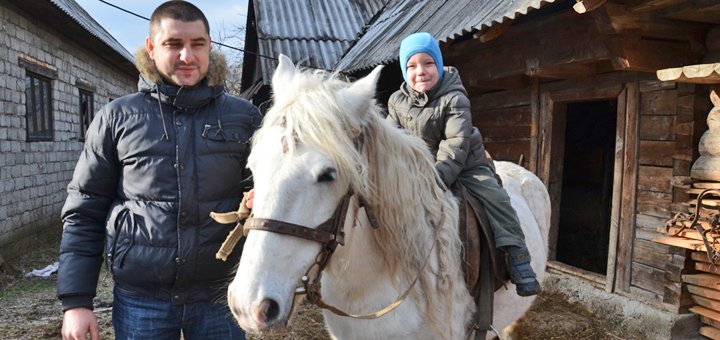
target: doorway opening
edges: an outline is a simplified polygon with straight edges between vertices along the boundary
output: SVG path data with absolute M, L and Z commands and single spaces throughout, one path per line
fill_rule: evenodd
M 556 251 L 556 260 L 566 264 L 606 276 L 607 268 L 613 187 L 617 109 L 617 100 L 603 100 L 590 102 L 568 103 L 566 108 L 563 165 Z

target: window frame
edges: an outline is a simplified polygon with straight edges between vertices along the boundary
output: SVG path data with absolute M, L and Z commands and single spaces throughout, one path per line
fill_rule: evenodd
M 40 74 L 32 71 L 26 70 L 25 79 L 26 135 L 26 141 L 30 142 L 43 141 L 53 141 L 55 133 L 54 128 L 53 97 L 53 93 L 52 78 Z M 41 112 L 37 112 L 38 106 Z M 41 97 L 38 102 L 38 96 Z
M 78 137 L 80 141 L 84 141 L 86 136 L 87 130 L 90 124 L 94 118 L 95 113 L 94 104 L 94 92 L 83 88 L 78 88 L 79 92 L 79 114 L 80 120 L 79 131 L 79 135 Z M 84 98 L 86 101 L 87 105 L 84 105 Z

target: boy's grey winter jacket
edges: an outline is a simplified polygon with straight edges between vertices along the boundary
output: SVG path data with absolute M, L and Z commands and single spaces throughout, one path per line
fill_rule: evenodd
M 462 84 L 458 71 L 453 67 L 444 67 L 444 76 L 433 88 L 425 93 L 419 93 L 405 83 L 389 98 L 387 120 L 397 126 L 408 130 L 411 134 L 421 137 L 429 147 L 431 152 L 436 158 L 436 168 L 444 182 L 449 188 L 463 170 L 472 169 L 477 166 L 488 166 L 493 167 L 492 160 L 485 150 L 479 130 L 473 126 L 469 100 L 465 89 Z

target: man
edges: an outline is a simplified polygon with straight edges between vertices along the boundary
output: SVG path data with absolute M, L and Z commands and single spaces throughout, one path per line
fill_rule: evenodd
M 224 57 L 212 51 L 207 19 L 197 7 L 185 1 L 168 1 L 158 7 L 151 16 L 150 33 L 144 48 L 135 55 L 140 72 L 139 92 L 116 99 L 101 109 L 89 128 L 85 145 L 68 188 L 68 197 L 62 212 L 64 227 L 61 245 L 57 293 L 64 310 L 62 334 L 64 339 L 98 339 L 98 322 L 92 310 L 103 254 L 114 281 L 113 325 L 117 339 L 178 339 L 182 336 L 186 339 L 244 339 L 244 334 L 232 318 L 225 301 L 227 286 L 232 279 L 241 251 L 237 248 L 226 262 L 216 260 L 214 255 L 233 226 L 218 224 L 209 218 L 210 211 L 232 211 L 238 207 L 243 191 L 252 186 L 245 168 L 251 135 L 260 124 L 262 118 L 257 108 L 248 102 L 225 93 L 223 83 L 226 70 Z

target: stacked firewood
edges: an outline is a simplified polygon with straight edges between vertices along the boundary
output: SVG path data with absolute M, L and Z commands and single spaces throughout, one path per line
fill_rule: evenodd
M 686 266 L 686 274 L 682 275 L 683 286 L 689 293 L 694 305 L 689 310 L 694 313 L 698 314 L 703 325 L 699 330 L 700 334 L 712 339 L 720 339 L 720 232 L 720 182 L 696 182 L 686 191 L 690 198 L 687 204 L 687 213 L 680 213 L 668 222 L 668 227 L 663 231 L 670 236 L 656 239 L 656 242 L 692 250 L 690 258 L 693 262 L 690 266 Z

